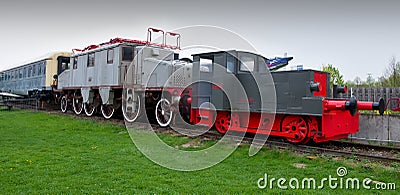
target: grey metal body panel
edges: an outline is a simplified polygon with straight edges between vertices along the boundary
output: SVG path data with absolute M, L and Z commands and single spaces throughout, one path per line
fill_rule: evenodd
M 249 109 L 253 112 L 259 112 L 268 110 L 272 110 L 269 103 L 261 105 L 261 96 L 267 97 L 270 92 L 271 85 L 265 88 L 258 89 L 256 79 L 259 81 L 263 81 L 263 84 L 267 84 L 267 74 L 266 69 L 257 68 L 257 72 L 249 72 L 239 71 L 239 59 L 240 55 L 248 55 L 252 57 L 255 62 L 254 66 L 259 66 L 258 59 L 263 57 L 256 54 L 246 52 L 234 51 L 224 51 L 220 52 L 216 52 L 193 55 L 193 75 L 198 74 L 194 79 L 199 79 L 214 83 L 219 86 L 219 87 L 212 87 L 211 83 L 203 83 L 195 86 L 193 92 L 192 107 L 197 108 L 205 101 L 209 100 L 214 105 L 217 110 L 239 110 L 246 111 Z M 204 58 L 205 59 L 212 60 L 212 69 L 208 72 L 205 73 L 200 71 L 200 60 Z M 232 70 L 228 72 L 227 70 L 229 57 Z M 237 85 L 242 85 L 245 93 L 240 90 Z M 227 93 L 231 95 L 229 100 L 227 97 Z M 219 88 L 221 87 L 223 91 Z
M 163 87 L 167 85 L 167 81 L 174 71 L 173 66 L 174 54 L 173 50 L 160 48 L 146 46 L 136 47 L 137 54 L 136 58 L 138 59 L 133 63 L 136 68 L 136 85 L 144 86 L 149 87 Z
M 139 46 L 135 44 L 130 44 L 122 43 L 99 49 L 92 50 L 74 55 L 71 58 L 71 64 L 73 64 L 74 57 L 78 57 L 77 69 L 73 69 L 73 65 L 71 65 L 70 70 L 62 73 L 63 74 L 69 74 L 69 76 L 64 75 L 60 75 L 60 78 L 65 79 L 69 78 L 69 82 L 63 81 L 60 80 L 59 88 L 70 87 L 70 88 L 93 87 L 123 86 L 126 72 L 131 72 L 135 81 L 135 84 L 145 86 L 148 80 L 147 87 L 157 87 L 164 86 L 169 76 L 173 73 L 172 64 L 174 52 L 169 49 L 146 46 Z M 122 61 L 122 47 L 130 47 L 134 48 L 136 58 L 132 61 Z M 113 50 L 113 64 L 107 64 L 107 51 L 111 49 Z M 94 53 L 95 57 L 94 66 L 88 68 L 88 55 Z M 127 71 L 131 67 L 133 71 Z
M 194 56 L 193 59 L 193 69 L 192 67 L 193 75 L 193 81 L 197 81 L 192 85 L 192 107 L 195 108 L 199 108 L 203 103 L 207 102 L 211 102 L 211 90 L 212 86 L 211 83 L 210 83 L 206 81 L 211 81 L 211 75 L 213 73 L 207 72 L 201 72 L 200 69 L 200 57 L 198 56 Z
M 75 88 L 100 87 L 119 86 L 121 85 L 120 74 L 125 72 L 125 68 L 123 71 L 120 71 L 121 65 L 125 63 L 121 61 L 121 57 L 122 47 L 134 47 L 136 44 L 125 44 L 116 44 L 105 47 L 98 49 L 91 50 L 76 54 L 71 57 L 70 67 L 69 71 L 65 71 L 59 75 L 59 89 L 68 88 Z M 107 63 L 107 55 L 108 50 L 113 50 L 113 58 L 112 63 Z M 94 54 L 94 66 L 88 67 L 88 57 L 90 54 Z M 78 68 L 74 69 L 74 58 L 77 58 L 77 67 Z M 128 67 L 132 62 L 127 62 Z
M 314 79 L 314 70 L 303 70 L 299 71 L 286 71 L 272 72 L 272 76 L 275 84 L 275 88 L 277 97 L 277 107 L 276 112 L 279 113 L 293 114 L 306 115 L 322 115 L 322 97 L 314 97 L 313 93 L 310 89 L 310 84 Z
M 202 103 L 209 101 L 215 106 L 217 110 L 244 110 L 248 105 L 251 112 L 272 112 L 276 107 L 276 113 L 283 114 L 310 115 L 314 115 L 318 116 L 322 115 L 322 101 L 324 97 L 314 97 L 314 93 L 310 89 L 310 85 L 314 80 L 314 70 L 292 71 L 271 72 L 271 78 L 268 74 L 265 58 L 256 54 L 246 52 L 230 51 L 222 52 L 213 52 L 193 55 L 193 74 L 194 80 L 204 80 L 207 82 L 197 84 L 193 86 L 192 108 L 199 108 Z M 226 68 L 228 67 L 227 62 L 228 56 L 232 56 L 235 58 L 234 63 L 234 70 L 232 74 L 226 70 L 214 69 L 205 73 L 200 71 L 201 67 L 200 60 L 203 58 L 213 60 L 213 67 L 219 64 Z M 252 72 L 241 70 L 240 63 L 241 56 L 248 57 L 254 61 L 254 70 Z M 248 97 L 244 97 L 239 94 L 238 86 L 233 85 L 232 75 L 233 73 L 243 87 Z M 232 109 L 226 94 L 218 87 L 213 87 L 210 82 L 215 83 L 231 93 Z M 261 97 L 271 97 L 274 93 L 275 88 L 276 98 L 264 99 L 261 106 Z M 329 88 L 326 94 L 330 94 Z
M 84 97 L 84 102 L 86 102 L 90 88 L 99 88 L 100 95 L 103 103 L 113 103 L 111 99 L 113 91 L 112 87 L 123 87 L 127 77 L 129 84 L 133 84 L 135 88 L 159 88 L 171 86 L 173 87 L 185 85 L 191 81 L 190 75 L 192 71 L 191 66 L 187 66 L 188 69 L 178 69 L 186 66 L 188 63 L 178 62 L 174 61 L 174 51 L 168 48 L 162 48 L 153 46 L 141 45 L 129 43 L 119 43 L 116 44 L 76 54 L 71 57 L 71 65 L 69 70 L 65 71 L 59 75 L 59 89 L 71 90 L 72 89 L 80 89 Z M 88 55 L 95 54 L 94 66 L 88 67 Z M 113 62 L 108 64 L 107 56 L 109 50 L 113 50 Z M 77 58 L 77 68 L 73 69 L 74 58 Z M 124 55 L 132 53 L 134 57 L 128 59 Z M 126 47 L 129 51 L 123 49 Z

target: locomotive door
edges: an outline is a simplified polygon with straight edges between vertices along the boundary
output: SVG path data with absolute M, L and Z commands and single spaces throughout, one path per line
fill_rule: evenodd
M 133 48 L 135 47 L 125 47 L 125 46 L 120 49 L 121 53 L 120 58 L 121 56 L 121 62 L 118 69 L 119 69 L 119 77 L 118 83 L 121 85 L 128 84 L 126 85 L 138 84 L 136 74 L 137 70 L 136 69 L 137 65 L 138 57 L 134 57 L 137 56 L 137 51 Z
M 212 75 L 212 62 L 213 60 L 209 58 L 200 58 L 200 56 L 194 56 L 193 59 L 194 59 L 193 66 L 193 80 L 196 82 L 193 84 L 192 99 L 192 107 L 194 108 L 198 108 L 203 104 L 203 106 L 208 105 L 203 103 L 212 102 L 211 101 L 211 90 L 212 84 L 208 81 L 211 81 Z
M 255 55 L 246 53 L 238 53 L 238 70 L 237 77 L 239 81 L 242 85 L 247 95 L 247 99 L 239 99 L 237 105 L 248 104 L 250 111 L 261 111 L 260 98 L 260 88 L 262 88 L 265 86 L 258 86 L 258 85 L 255 79 L 259 79 L 261 75 L 258 72 L 258 67 L 257 58 Z M 241 108 L 246 108 L 242 106 Z
M 213 67 L 212 78 L 213 84 L 211 88 L 211 101 L 217 110 L 231 110 L 230 100 L 228 99 L 231 98 L 237 98 L 236 87 L 234 79 L 234 69 L 235 71 L 234 62 L 234 57 L 226 52 L 222 53 L 214 54 L 213 59 Z M 228 98 L 227 94 L 230 94 Z
M 86 71 L 87 71 L 85 75 L 86 75 L 86 86 L 97 86 L 97 81 L 96 72 L 99 67 L 96 67 L 95 64 L 95 58 L 96 54 L 93 52 L 94 53 L 89 53 L 87 56 L 87 66 Z

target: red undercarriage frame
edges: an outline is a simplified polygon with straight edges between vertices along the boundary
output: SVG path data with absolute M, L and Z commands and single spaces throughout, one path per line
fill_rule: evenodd
M 214 111 L 206 109 L 191 109 L 190 117 L 191 123 L 205 125 L 212 127 L 214 124 L 216 128 L 220 133 L 225 133 L 229 130 L 244 132 L 267 134 L 274 136 L 283 137 L 293 143 L 305 144 L 312 139 L 316 143 L 347 138 L 349 134 L 353 134 L 357 132 L 359 127 L 359 114 L 356 110 L 353 116 L 346 107 L 347 100 L 334 100 L 324 99 L 322 108 L 323 112 L 322 116 L 297 115 L 281 114 L 276 114 L 275 117 L 270 114 L 252 112 L 248 113 L 244 112 Z M 363 110 L 373 110 L 373 102 L 356 102 L 358 109 Z

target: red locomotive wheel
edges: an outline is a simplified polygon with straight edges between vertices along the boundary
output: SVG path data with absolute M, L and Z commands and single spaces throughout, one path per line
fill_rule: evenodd
M 308 136 L 309 129 L 306 121 L 303 117 L 299 116 L 288 116 L 283 119 L 281 129 L 282 127 L 282 131 L 287 132 L 291 134 L 294 134 L 294 138 L 287 138 L 288 141 L 297 144 L 303 144 L 307 143 L 310 139 Z
M 219 133 L 224 134 L 228 131 L 231 126 L 231 114 L 228 112 L 221 112 L 219 113 L 218 113 L 216 118 L 215 125 L 216 128 Z

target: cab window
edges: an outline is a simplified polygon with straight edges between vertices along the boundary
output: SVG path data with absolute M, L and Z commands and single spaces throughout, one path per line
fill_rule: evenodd
M 122 61 L 132 61 L 134 57 L 134 48 L 132 47 L 122 47 Z
M 251 72 L 253 72 L 255 69 L 255 62 L 254 57 L 245 55 L 239 57 L 240 63 L 240 71 Z
M 212 72 L 212 67 L 213 61 L 211 59 L 201 58 L 200 59 L 200 72 Z
M 89 55 L 88 53 L 88 58 L 87 67 L 94 67 L 95 63 L 95 53 L 90 53 Z
M 230 73 L 234 73 L 235 71 L 235 66 L 233 65 L 235 65 L 234 61 L 235 59 L 234 57 L 229 55 L 228 57 L 227 55 L 227 72 Z
M 73 69 L 77 69 L 78 67 L 78 57 L 74 57 L 73 60 Z
M 69 69 L 69 63 L 68 63 L 64 61 L 61 63 L 62 71 Z
M 113 49 L 109 49 L 108 51 L 107 49 L 107 64 L 113 64 L 114 52 L 114 50 Z

